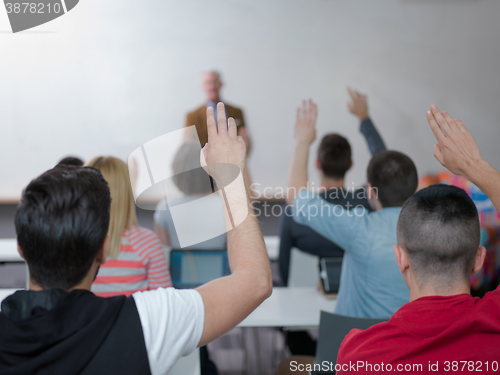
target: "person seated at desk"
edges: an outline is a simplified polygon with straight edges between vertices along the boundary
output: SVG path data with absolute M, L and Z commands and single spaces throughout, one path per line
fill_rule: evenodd
M 79 374 L 83 375 L 120 374 L 167 374 L 179 358 L 223 335 L 236 326 L 273 293 L 270 265 L 263 238 L 256 217 L 247 214 L 241 223 L 228 232 L 228 254 L 231 270 L 231 275 L 209 282 L 193 290 L 177 290 L 173 288 L 159 288 L 151 291 L 137 292 L 129 297 L 121 296 L 102 298 L 89 291 L 100 266 L 106 262 L 111 199 L 108 184 L 96 168 L 61 166 L 46 172 L 32 181 L 24 190 L 15 217 L 19 253 L 26 261 L 30 271 L 30 290 L 17 292 L 2 301 L 0 316 L 0 373 L 23 374 Z M 229 129 L 216 127 L 213 109 L 209 107 L 207 116 L 209 143 L 204 152 L 210 174 L 221 187 L 228 178 L 227 170 L 211 169 L 210 165 L 233 164 L 241 170 L 245 167 L 245 142 L 237 136 L 235 121 L 229 121 Z M 251 209 L 246 190 L 238 188 L 226 192 L 234 214 L 248 213 Z M 219 123 L 226 122 L 223 103 L 218 104 Z
M 320 188 L 326 190 L 322 196 L 328 203 L 340 205 L 346 209 L 348 205 L 355 207 L 360 205 L 371 211 L 364 188 L 345 190 L 344 185 L 344 178 L 346 173 L 353 165 L 351 157 L 351 147 L 347 139 L 337 134 L 327 134 L 323 138 L 318 149 L 318 154 L 316 162 L 316 167 L 320 176 Z M 291 249 L 295 247 L 305 252 L 322 257 L 343 257 L 344 250 L 333 242 L 319 234 L 309 227 L 295 222 L 292 216 L 292 206 L 287 206 L 280 220 L 279 270 L 283 284 L 288 286 L 288 279 Z M 371 155 L 375 154 L 386 149 L 385 145 L 369 116 L 366 96 L 354 90 L 347 88 L 352 101 L 348 103 L 348 110 L 360 120 L 360 131 L 366 139 Z
M 202 168 L 200 162 L 200 145 L 192 141 L 187 141 L 181 145 L 176 153 L 172 164 L 173 182 L 183 196 L 159 202 L 154 215 L 155 230 L 164 245 L 179 250 L 181 246 L 175 228 L 174 222 L 168 206 L 173 206 L 189 202 L 196 199 L 212 194 L 212 187 L 209 175 Z M 221 250 L 226 249 L 226 233 L 200 243 L 187 247 L 188 249 Z M 220 199 L 219 195 L 213 195 L 207 198 L 220 203 Z M 195 165 L 199 167 L 195 169 L 189 169 Z
M 169 270 L 161 242 L 156 234 L 149 229 L 138 226 L 135 203 L 131 186 L 128 167 L 123 160 L 110 156 L 106 157 L 100 156 L 92 159 L 86 165 L 99 170 L 108 184 L 112 200 L 110 214 L 110 220 L 108 234 L 110 240 L 108 249 L 106 262 L 101 266 L 91 289 L 96 295 L 104 297 L 116 296 L 122 294 L 128 296 L 137 291 L 151 290 L 162 287 L 171 287 L 172 283 Z
M 409 293 L 399 272 L 392 248 L 396 240 L 396 224 L 402 205 L 415 191 L 418 184 L 417 171 L 413 162 L 408 156 L 396 151 L 380 151 L 373 156 L 367 168 L 367 198 L 375 212 L 370 212 L 362 207 L 346 210 L 342 207 L 328 203 L 319 195 L 306 189 L 308 183 L 307 164 L 309 149 L 316 136 L 315 122 L 316 114 L 316 105 L 311 101 L 298 111 L 298 120 L 295 126 L 295 135 L 296 145 L 291 168 L 288 190 L 289 194 L 289 202 L 293 202 L 293 217 L 297 223 L 306 225 L 344 249 L 344 253 L 340 284 L 335 312 L 342 315 L 372 318 L 388 318 L 409 299 Z
M 394 248 L 398 266 L 410 291 L 410 302 L 401 307 L 388 322 L 381 323 L 364 330 L 354 329 L 345 338 L 338 353 L 337 362 L 337 374 L 370 374 L 374 372 L 374 365 L 384 363 L 386 371 L 402 371 L 422 374 L 478 372 L 497 375 L 500 352 L 500 287 L 481 298 L 470 296 L 470 275 L 480 270 L 484 262 L 486 250 L 480 246 L 480 226 L 477 208 L 465 191 L 457 187 L 444 185 L 433 185 L 417 192 L 404 205 L 397 224 L 397 244 Z M 433 156 L 454 174 L 462 175 L 477 186 L 492 200 L 497 210 L 500 209 L 500 174 L 482 158 L 479 148 L 471 135 L 460 120 L 455 120 L 432 104 L 426 117 L 438 142 Z M 349 361 L 366 364 L 352 372 L 348 365 Z

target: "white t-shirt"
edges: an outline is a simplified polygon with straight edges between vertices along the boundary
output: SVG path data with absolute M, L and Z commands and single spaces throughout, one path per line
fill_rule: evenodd
M 178 359 L 189 354 L 196 349 L 202 335 L 204 324 L 204 305 L 201 295 L 195 290 L 179 290 L 172 288 L 159 288 L 153 291 L 137 292 L 132 295 L 136 304 L 142 326 L 145 343 L 152 375 L 166 375 Z

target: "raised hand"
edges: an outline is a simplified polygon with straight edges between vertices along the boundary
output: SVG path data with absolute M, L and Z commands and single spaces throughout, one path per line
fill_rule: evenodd
M 243 172 L 246 162 L 246 149 L 245 142 L 241 136 L 237 136 L 237 130 L 235 120 L 231 117 L 226 123 L 226 117 L 224 105 L 221 101 L 217 106 L 218 121 L 219 127 L 217 127 L 213 108 L 207 106 L 207 120 L 208 142 L 202 150 L 201 160 L 202 166 L 208 166 L 208 172 L 216 181 L 220 182 L 224 181 L 225 183 L 233 178 L 234 174 L 233 168 L 228 168 L 227 164 L 232 164 L 238 167 Z M 229 123 L 227 127 L 223 124 Z
M 297 109 L 297 113 L 295 125 L 295 140 L 297 144 L 303 144 L 309 146 L 316 138 L 316 128 L 315 128 L 317 113 L 317 105 L 310 99 L 307 101 L 304 100 L 302 106 Z
M 358 117 L 360 121 L 362 121 L 369 117 L 368 112 L 367 99 L 366 95 L 362 94 L 355 90 L 348 87 L 347 90 L 350 96 L 351 100 L 347 104 L 349 112 Z
M 472 136 L 461 121 L 457 119 L 452 119 L 446 111 L 440 112 L 436 105 L 433 104 L 427 114 L 427 119 L 432 130 L 438 142 L 435 146 L 434 153 L 435 158 L 445 167 L 453 173 L 458 175 L 462 175 L 469 179 L 470 169 L 479 164 L 482 160 L 480 149 Z

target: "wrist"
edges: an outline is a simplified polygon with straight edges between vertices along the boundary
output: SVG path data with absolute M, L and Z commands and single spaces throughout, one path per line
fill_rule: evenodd
M 369 119 L 369 115 L 367 114 L 362 115 L 358 116 L 359 121 L 362 122 L 368 119 Z
M 303 140 L 296 140 L 295 143 L 295 149 L 306 149 L 308 150 L 312 142 L 310 142 Z

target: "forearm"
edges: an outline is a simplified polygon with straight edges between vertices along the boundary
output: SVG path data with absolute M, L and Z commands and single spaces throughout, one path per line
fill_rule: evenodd
M 302 143 L 296 143 L 295 148 L 289 175 L 287 194 L 287 203 L 291 205 L 299 191 L 307 187 L 308 177 L 307 169 L 308 163 L 309 145 Z
M 463 176 L 473 183 L 490 198 L 497 211 L 500 212 L 500 173 L 488 163 L 484 159 L 468 166 L 466 174 Z
M 368 145 L 370 151 L 372 156 L 381 151 L 386 150 L 385 144 L 379 133 L 373 123 L 369 117 L 368 117 L 361 121 L 360 126 L 360 131 L 363 135 Z
M 221 190 L 224 200 L 227 204 L 229 216 L 226 219 L 228 233 L 227 231 L 228 254 L 232 275 L 240 274 L 253 279 L 251 284 L 261 281 L 263 285 L 267 285 L 267 283 L 271 278 L 271 273 L 269 261 L 262 234 L 258 223 L 253 213 L 248 196 L 246 183 L 243 170 L 242 176 L 238 178 L 232 183 Z

